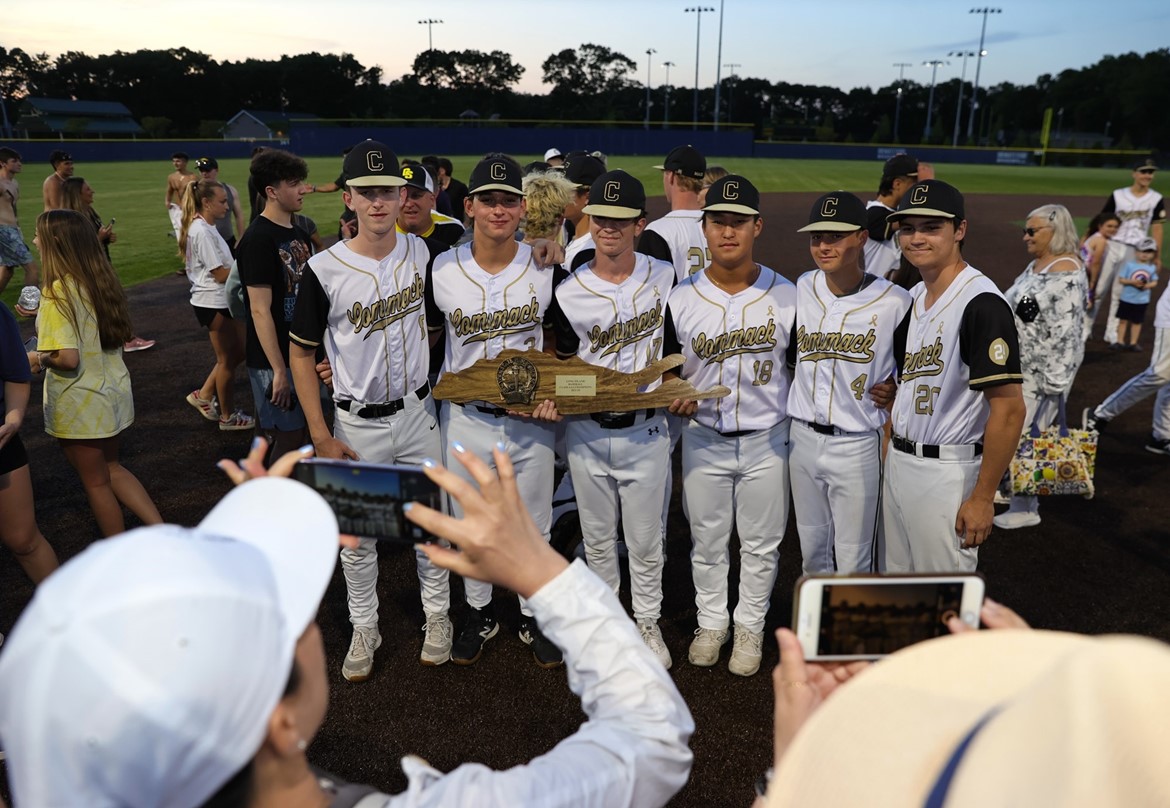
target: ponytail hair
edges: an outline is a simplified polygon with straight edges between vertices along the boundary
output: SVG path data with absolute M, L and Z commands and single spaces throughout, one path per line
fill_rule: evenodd
M 216 181 L 203 179 L 190 182 L 182 193 L 181 202 L 181 208 L 182 214 L 179 247 L 182 254 L 186 256 L 189 229 L 195 217 L 202 211 L 206 200 L 214 198 L 216 190 L 223 187 L 222 183 Z

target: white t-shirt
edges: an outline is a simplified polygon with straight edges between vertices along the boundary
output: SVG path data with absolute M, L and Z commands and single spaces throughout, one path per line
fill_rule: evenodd
M 188 231 L 186 265 L 186 272 L 191 284 L 191 304 L 200 308 L 227 309 L 227 298 L 224 284 L 217 282 L 210 271 L 219 267 L 231 268 L 234 262 L 229 246 L 214 226 L 210 225 L 201 217 L 197 216 L 192 222 Z

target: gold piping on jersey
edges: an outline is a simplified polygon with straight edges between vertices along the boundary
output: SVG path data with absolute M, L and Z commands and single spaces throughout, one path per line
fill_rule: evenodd
M 510 307 L 496 311 L 487 311 L 486 292 L 482 284 L 472 278 L 462 264 L 457 250 L 455 257 L 457 265 L 469 282 L 480 288 L 482 296 L 481 311 L 465 315 L 460 307 L 451 312 L 448 318 L 456 337 L 465 337 L 463 345 L 487 341 L 494 338 L 520 334 L 532 331 L 534 326 L 542 323 L 539 300 L 535 293 L 534 284 L 529 283 L 530 301 L 523 305 Z M 510 289 L 529 275 L 532 259 L 531 252 L 527 261 L 517 278 L 504 288 L 503 296 L 506 307 Z

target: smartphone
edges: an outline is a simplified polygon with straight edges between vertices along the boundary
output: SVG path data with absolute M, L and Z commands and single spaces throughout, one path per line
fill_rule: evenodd
M 974 629 L 979 627 L 979 613 L 984 597 L 984 579 L 978 574 L 909 574 L 905 575 L 860 575 L 854 576 L 818 575 L 802 577 L 797 583 L 794 596 L 793 627 L 808 660 L 837 661 L 877 659 L 914 643 L 950 633 L 945 624 L 953 615 Z
M 116 218 L 112 217 L 111 218 L 109 222 L 108 227 L 112 228 L 116 223 Z
M 418 502 L 438 510 L 441 506 L 441 493 L 437 485 L 426 477 L 421 467 L 389 465 L 315 458 L 310 458 L 296 463 L 292 477 L 319 492 L 334 511 L 341 533 L 377 540 L 411 544 L 431 542 L 436 538 L 407 520 L 402 507 L 405 503 Z

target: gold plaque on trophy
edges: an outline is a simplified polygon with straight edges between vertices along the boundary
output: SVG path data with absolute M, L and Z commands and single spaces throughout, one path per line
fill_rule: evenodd
M 462 404 L 477 401 L 530 414 L 536 405 L 546 400 L 555 400 L 559 414 L 567 415 L 628 411 L 669 406 L 675 399 L 694 400 L 721 398 L 731 393 L 724 385 L 700 392 L 688 381 L 674 377 L 666 379 L 655 389 L 639 393 L 639 388 L 656 381 L 666 371 L 682 365 L 685 360 L 680 353 L 665 357 L 635 373 L 626 373 L 590 364 L 576 357 L 562 360 L 541 351 L 505 350 L 493 359 L 482 359 L 458 373 L 445 373 L 433 390 L 434 398 Z

